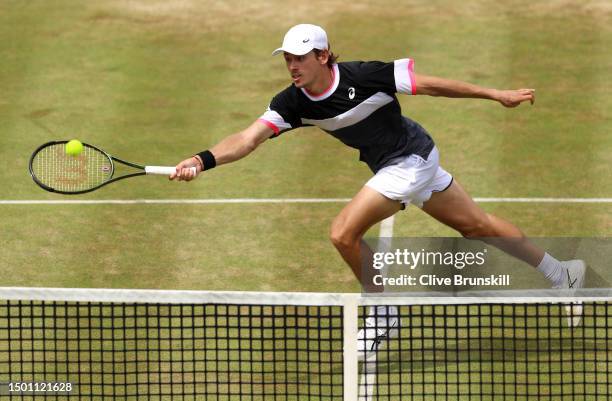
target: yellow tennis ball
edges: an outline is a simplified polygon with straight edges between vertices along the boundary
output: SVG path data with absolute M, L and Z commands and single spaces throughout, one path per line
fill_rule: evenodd
M 79 140 L 73 139 L 66 143 L 65 148 L 65 153 L 71 156 L 76 156 L 80 155 L 83 150 L 83 145 Z

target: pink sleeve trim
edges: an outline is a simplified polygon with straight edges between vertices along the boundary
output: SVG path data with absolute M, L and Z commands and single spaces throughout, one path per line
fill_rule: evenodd
M 408 64 L 408 71 L 410 79 L 412 95 L 416 95 L 416 82 L 414 74 L 414 60 L 410 59 L 410 60 Z
M 274 135 L 278 135 L 280 131 L 280 130 L 276 125 L 269 121 L 262 118 L 260 118 L 257 120 L 261 122 L 264 124 L 274 131 Z

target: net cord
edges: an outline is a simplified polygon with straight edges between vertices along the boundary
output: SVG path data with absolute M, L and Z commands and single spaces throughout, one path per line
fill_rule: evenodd
M 9 287 L 0 287 L 0 299 L 9 300 L 50 301 L 161 303 L 171 303 L 175 304 L 188 303 L 202 304 L 206 303 L 247 304 L 259 305 L 263 303 L 271 305 L 342 306 L 356 302 L 358 306 L 381 305 L 420 305 L 453 304 L 524 303 L 560 303 L 580 301 L 585 302 L 604 302 L 612 300 L 612 296 L 602 296 L 559 297 L 547 295 L 555 292 L 539 291 L 546 296 L 504 296 L 504 292 L 500 291 L 498 296 L 492 296 L 490 291 L 484 296 L 466 296 L 448 297 L 416 296 L 412 294 L 401 296 L 372 296 L 355 293 L 331 293 L 219 291 L 168 290 L 126 289 L 85 288 Z

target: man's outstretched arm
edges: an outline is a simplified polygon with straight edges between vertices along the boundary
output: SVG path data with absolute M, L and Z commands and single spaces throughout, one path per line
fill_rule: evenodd
M 267 139 L 274 134 L 272 129 L 260 121 L 256 121 L 244 130 L 227 137 L 209 150 L 214 158 L 216 165 L 227 164 L 238 160 L 248 155 Z M 189 181 L 196 177 L 197 173 L 212 168 L 197 155 L 184 160 L 176 166 L 176 172 L 170 176 L 171 181 L 175 179 Z M 194 176 L 190 168 L 195 167 L 197 172 Z
M 436 77 L 418 74 L 414 74 L 416 85 L 416 94 L 454 98 L 479 98 L 497 101 L 506 107 L 515 107 L 525 101 L 529 101 L 532 105 L 535 101 L 535 89 L 501 90 L 486 88 L 476 85 L 464 82 Z

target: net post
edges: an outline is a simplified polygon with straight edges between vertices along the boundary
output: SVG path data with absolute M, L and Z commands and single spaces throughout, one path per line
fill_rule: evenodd
M 343 369 L 344 401 L 358 401 L 358 365 L 357 344 L 358 322 L 358 306 L 359 294 L 352 294 L 345 297 L 343 308 Z

